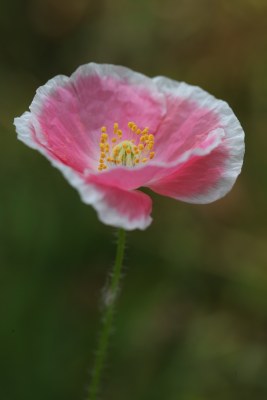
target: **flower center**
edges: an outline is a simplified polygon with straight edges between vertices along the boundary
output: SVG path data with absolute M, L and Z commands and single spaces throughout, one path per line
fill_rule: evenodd
M 121 165 L 129 167 L 133 167 L 140 163 L 145 163 L 149 160 L 154 158 L 155 152 L 153 151 L 154 143 L 154 135 L 149 133 L 149 128 L 145 127 L 142 131 L 133 121 L 128 123 L 129 132 L 127 132 L 127 139 L 123 139 L 123 132 L 119 127 L 118 123 L 114 123 L 113 130 L 113 134 L 111 135 L 107 133 L 107 129 L 104 125 L 101 129 L 101 134 L 99 146 L 100 152 L 98 170 L 102 171 L 111 167 Z

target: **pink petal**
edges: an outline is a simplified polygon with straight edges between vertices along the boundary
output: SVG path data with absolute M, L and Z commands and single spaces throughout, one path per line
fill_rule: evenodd
M 184 83 L 179 83 L 163 77 L 158 77 L 153 79 L 166 96 L 168 105 L 167 115 L 161 127 L 162 132 L 166 131 L 166 142 L 161 135 L 157 142 L 164 154 L 171 162 L 188 148 L 193 149 L 204 143 L 209 146 L 207 138 L 211 130 L 223 131 L 224 135 L 220 144 L 211 152 L 187 160 L 186 164 L 178 166 L 177 170 L 148 186 L 158 193 L 193 203 L 207 203 L 223 197 L 232 187 L 242 168 L 244 152 L 244 133 L 242 127 L 227 103 L 217 99 L 201 89 Z M 178 103 L 175 105 L 175 98 Z
M 149 162 L 144 166 L 137 166 L 133 168 L 121 167 L 116 167 L 100 173 L 88 173 L 85 178 L 88 183 L 96 183 L 102 185 L 119 188 L 123 190 L 133 190 L 143 186 L 150 187 L 155 182 L 157 182 L 179 170 L 186 163 L 196 156 L 202 157 L 213 151 L 222 142 L 224 134 L 222 130 L 216 130 L 209 133 L 199 146 L 188 150 L 189 151 L 183 153 L 174 163 Z
M 99 154 L 99 143 L 102 125 L 106 125 L 109 130 L 113 129 L 114 122 L 119 122 L 120 127 L 124 130 L 124 139 L 131 136 L 127 123 L 132 120 L 137 121 L 141 127 L 151 126 L 154 130 L 159 125 L 161 118 L 165 111 L 164 97 L 157 90 L 156 86 L 151 79 L 122 67 L 106 65 L 99 65 L 92 63 L 81 67 L 69 78 L 62 76 L 57 76 L 38 89 L 35 97 L 30 107 L 33 127 L 35 134 L 31 138 L 34 143 L 45 149 L 58 160 L 81 173 L 86 170 L 97 169 Z M 19 136 L 23 140 L 20 131 L 20 119 L 16 118 L 15 122 Z
M 244 151 L 244 133 L 237 119 L 228 105 L 199 88 L 160 77 L 151 79 L 122 67 L 92 64 L 80 67 L 70 78 L 58 76 L 39 89 L 30 107 L 31 112 L 25 113 L 15 121 L 18 138 L 47 157 L 64 175 L 71 185 L 77 189 L 85 203 L 90 204 L 97 210 L 100 219 L 105 223 L 131 230 L 136 228 L 144 229 L 150 224 L 151 200 L 147 195 L 135 190 L 142 186 L 149 187 L 156 192 L 178 199 L 195 203 L 206 203 L 217 199 L 228 193 L 241 170 Z M 132 120 L 142 129 L 147 126 L 155 136 L 155 158 L 146 164 L 134 168 L 116 167 L 98 173 L 99 146 L 100 132 L 103 125 L 110 131 L 114 122 L 118 122 L 124 133 L 123 139 L 132 139 L 132 134 L 126 125 Z
M 127 230 L 141 229 L 142 230 L 146 229 L 152 222 L 150 215 L 152 208 L 152 201 L 149 196 L 139 191 L 125 191 L 115 188 L 98 185 L 91 185 L 91 187 L 85 188 L 81 192 L 81 197 L 84 202 L 92 205 L 97 211 L 99 219 L 104 223 L 111 226 L 123 228 Z M 99 197 L 97 201 L 91 202 L 91 191 L 92 189 L 98 192 Z M 89 200 L 87 200 L 87 193 L 89 193 Z
M 234 171 L 227 170 L 226 163 L 228 155 L 227 150 L 220 146 L 204 157 L 199 156 L 195 156 L 180 166 L 176 171 L 153 184 L 149 186 L 152 190 L 162 195 L 191 203 L 209 203 L 225 195 L 226 191 L 230 190 L 230 186 L 233 181 L 233 177 Z
M 68 181 L 79 193 L 83 202 L 92 205 L 98 213 L 99 218 L 103 223 L 117 227 L 120 227 L 128 230 L 139 229 L 143 230 L 147 228 L 152 221 L 150 215 L 152 207 L 152 202 L 150 197 L 139 191 L 127 191 L 98 184 L 91 182 L 86 182 L 82 174 L 79 173 L 55 158 L 54 155 L 49 153 L 46 149 L 39 145 L 35 131 L 32 125 L 32 118 L 30 113 L 25 113 L 16 122 L 17 129 L 19 129 L 20 134 L 19 138 L 29 146 L 36 149 L 48 158 L 54 167 L 58 168 L 63 174 Z
M 71 78 L 75 90 L 79 95 L 79 104 L 81 111 L 81 117 L 85 126 L 89 127 L 95 138 L 98 151 L 99 136 L 100 126 L 106 126 L 109 132 L 113 132 L 113 126 L 114 122 L 118 122 L 123 134 L 124 139 L 132 138 L 132 132 L 129 131 L 128 124 L 129 121 L 135 121 L 142 129 L 149 126 L 152 131 L 157 129 L 166 110 L 164 96 L 158 90 L 153 80 L 143 75 L 130 70 L 124 67 L 107 65 L 98 65 L 93 63 L 81 67 L 75 72 Z M 97 159 L 99 155 L 97 152 Z

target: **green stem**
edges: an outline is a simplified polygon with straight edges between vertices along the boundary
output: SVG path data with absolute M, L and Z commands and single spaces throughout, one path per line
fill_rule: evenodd
M 111 279 L 109 284 L 107 290 L 105 297 L 105 307 L 103 313 L 103 322 L 102 327 L 99 338 L 92 375 L 91 381 L 88 394 L 87 400 L 96 400 L 101 382 L 102 373 L 106 358 L 108 349 L 109 341 L 113 326 L 114 313 L 116 301 L 118 293 L 120 280 L 121 279 L 122 265 L 125 247 L 125 232 L 122 228 L 118 232 L 118 239 L 117 250 L 114 267 L 112 273 Z

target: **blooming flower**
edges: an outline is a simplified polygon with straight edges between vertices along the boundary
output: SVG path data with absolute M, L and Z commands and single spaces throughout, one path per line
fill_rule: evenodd
M 240 124 L 228 104 L 215 98 L 200 88 L 159 76 L 152 79 L 123 67 L 91 63 L 78 68 L 70 78 L 61 75 L 54 78 L 38 89 L 28 112 L 14 120 L 19 139 L 45 156 L 62 172 L 71 185 L 77 189 L 83 201 L 96 209 L 100 220 L 106 224 L 131 230 L 138 228 L 145 229 L 151 222 L 152 201 L 148 195 L 138 190 L 141 187 L 147 187 L 162 195 L 191 203 L 209 203 L 222 197 L 230 190 L 241 170 L 244 151 L 244 134 Z

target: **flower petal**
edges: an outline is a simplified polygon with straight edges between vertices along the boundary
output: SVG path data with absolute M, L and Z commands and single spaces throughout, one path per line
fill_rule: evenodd
M 167 116 L 160 130 L 170 132 L 166 137 L 166 141 L 159 140 L 158 145 L 167 147 L 165 156 L 171 160 L 180 156 L 180 152 L 188 148 L 193 149 L 209 134 L 210 130 L 216 129 L 223 130 L 224 136 L 219 147 L 203 157 L 197 156 L 178 167 L 176 171 L 149 186 L 155 192 L 192 203 L 209 203 L 222 197 L 231 189 L 242 167 L 244 152 L 244 133 L 242 127 L 227 103 L 217 99 L 201 89 L 184 83 L 179 83 L 163 77 L 153 78 L 160 90 L 166 94 L 167 98 L 171 99 L 171 108 L 167 110 Z M 179 112 L 182 112 L 182 120 L 179 124 Z M 173 147 L 173 151 L 168 153 L 170 147 Z M 175 107 L 175 97 L 178 101 Z
M 128 230 L 139 229 L 143 230 L 147 228 L 152 221 L 150 215 L 152 207 L 152 202 L 149 196 L 139 191 L 126 191 L 111 187 L 105 186 L 91 182 L 86 182 L 82 174 L 79 173 L 55 158 L 54 155 L 38 144 L 38 140 L 32 123 L 32 115 L 27 111 L 22 117 L 16 119 L 15 123 L 19 134 L 19 139 L 32 148 L 36 149 L 48 158 L 54 167 L 59 169 L 67 180 L 79 193 L 83 202 L 92 205 L 98 213 L 98 217 L 103 223 L 117 227 L 120 227 Z
M 126 191 L 116 188 L 98 185 L 89 185 L 81 187 L 80 193 L 83 201 L 84 202 L 91 205 L 96 209 L 99 219 L 104 223 L 116 227 L 123 228 L 127 230 L 132 230 L 137 229 L 144 230 L 151 224 L 152 220 L 150 216 L 152 208 L 152 201 L 150 197 L 142 192 L 138 191 Z M 99 198 L 93 202 L 91 200 L 91 191 L 97 191 Z
M 88 183 L 95 183 L 107 186 L 116 187 L 125 190 L 133 190 L 143 186 L 150 187 L 153 183 L 161 180 L 177 171 L 184 164 L 196 156 L 203 157 L 211 152 L 222 142 L 224 134 L 223 129 L 217 129 L 216 131 L 210 132 L 199 146 L 188 150 L 189 151 L 183 153 L 176 161 L 171 163 L 157 162 L 151 162 L 144 165 L 146 166 L 137 166 L 133 168 L 121 167 L 117 166 L 106 171 L 102 171 L 101 173 L 92 173 L 89 171 L 85 178 Z
M 79 104 L 81 111 L 81 117 L 85 126 L 90 127 L 90 132 L 94 133 L 98 145 L 99 141 L 99 131 L 101 126 L 105 125 L 109 131 L 113 132 L 113 126 L 114 122 L 118 122 L 120 127 L 123 131 L 125 139 L 132 138 L 132 134 L 129 130 L 128 125 L 128 121 L 136 121 L 141 128 L 148 126 L 153 131 L 157 129 L 166 111 L 165 102 L 165 96 L 159 92 L 156 84 L 148 77 L 124 67 L 105 64 L 99 64 L 91 63 L 79 67 L 71 77 L 72 84 L 79 98 Z
M 19 139 L 32 147 L 40 149 L 42 153 L 50 159 L 57 160 L 79 172 L 89 167 L 89 160 L 87 152 L 90 146 L 90 141 L 89 137 L 85 135 L 85 130 L 79 118 L 78 110 L 75 98 L 71 92 L 66 88 L 70 78 L 63 76 L 57 76 L 38 89 L 30 107 L 31 113 L 25 113 L 14 121 Z M 28 134 L 25 134 L 25 127 L 31 125 L 31 128 L 27 130 Z
M 18 138 L 47 157 L 64 175 L 71 185 L 77 189 L 85 203 L 90 204 L 96 209 L 102 222 L 127 229 L 145 229 L 151 222 L 151 198 L 135 189 L 145 185 L 158 193 L 189 202 L 204 203 L 213 201 L 223 196 L 229 191 L 241 170 L 244 151 L 244 133 L 237 119 L 228 105 L 199 88 L 158 76 L 152 79 L 123 67 L 90 63 L 79 68 L 71 77 L 57 76 L 38 90 L 28 112 L 15 119 Z M 147 163 L 131 168 L 116 166 L 100 173 L 97 170 L 99 155 L 99 142 L 102 125 L 106 126 L 109 133 L 112 129 L 114 122 L 118 122 L 124 133 L 123 139 L 131 139 L 133 134 L 127 127 L 128 121 L 135 121 L 140 128 L 148 126 L 155 137 L 155 157 Z
M 124 138 L 127 140 L 128 122 L 138 117 L 138 123 L 145 127 L 148 123 L 155 130 L 159 124 L 161 119 L 165 112 L 164 96 L 160 94 L 152 80 L 147 77 L 123 67 L 90 63 L 81 67 L 69 78 L 65 76 L 57 76 L 38 89 L 30 107 L 35 134 L 32 140 L 36 142 L 37 147 L 41 146 L 57 159 L 79 172 L 92 169 L 97 170 L 99 155 L 99 144 L 102 125 L 113 131 L 113 122 L 119 122 L 121 128 L 125 130 Z M 20 137 L 20 122 L 18 117 L 15 122 Z

